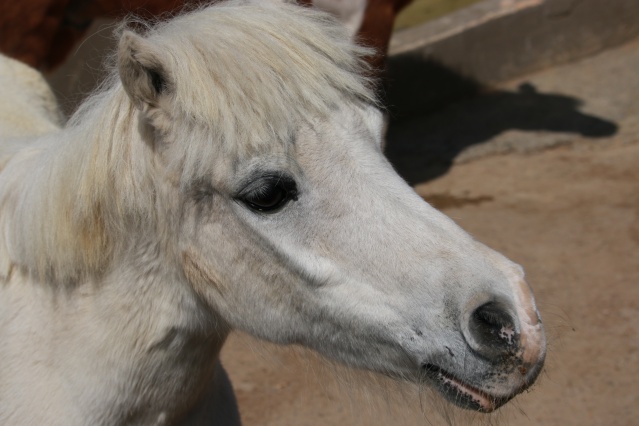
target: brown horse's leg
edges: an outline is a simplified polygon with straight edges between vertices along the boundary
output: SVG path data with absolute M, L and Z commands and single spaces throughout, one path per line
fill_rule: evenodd
M 358 34 L 359 41 L 368 46 L 375 48 L 377 53 L 370 58 L 370 62 L 378 77 L 384 72 L 387 53 L 396 15 L 407 5 L 413 0 L 369 0 L 363 21 Z

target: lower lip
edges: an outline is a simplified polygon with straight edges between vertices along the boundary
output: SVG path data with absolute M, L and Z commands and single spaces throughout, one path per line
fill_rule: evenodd
M 474 410 L 487 413 L 492 412 L 504 403 L 501 398 L 492 397 L 480 390 L 466 384 L 451 374 L 432 364 L 428 364 L 424 366 L 427 376 L 434 380 L 437 387 L 444 396 L 450 401 L 463 408 Z

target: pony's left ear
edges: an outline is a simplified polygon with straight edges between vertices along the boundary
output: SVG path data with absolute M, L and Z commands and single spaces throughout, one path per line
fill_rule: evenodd
M 118 66 L 120 78 L 124 88 L 130 98 L 137 107 L 144 110 L 144 106 L 157 107 L 162 96 L 166 94 L 170 86 L 167 72 L 162 60 L 161 55 L 156 46 L 144 38 L 130 31 L 125 31 L 121 37 L 118 49 Z

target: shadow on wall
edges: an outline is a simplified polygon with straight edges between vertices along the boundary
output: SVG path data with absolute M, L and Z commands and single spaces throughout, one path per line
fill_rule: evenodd
M 386 154 L 402 176 L 412 185 L 436 178 L 446 173 L 458 155 L 468 147 L 486 142 L 509 129 L 536 132 L 560 132 L 554 137 L 566 139 L 566 133 L 592 138 L 609 137 L 617 132 L 618 126 L 614 122 L 579 111 L 582 103 L 579 99 L 561 94 L 538 92 L 532 84 L 524 83 L 515 91 L 494 91 L 481 94 L 481 85 L 436 63 L 426 61 L 418 67 L 410 68 L 414 72 L 422 71 L 419 87 L 396 89 L 394 82 L 415 81 L 390 72 L 390 80 L 387 96 L 392 117 L 387 136 Z M 522 142 L 524 138 L 518 137 L 507 142 L 515 145 Z M 518 150 L 517 146 L 501 148 L 501 152 Z M 531 143 L 535 144 L 540 135 L 530 134 Z

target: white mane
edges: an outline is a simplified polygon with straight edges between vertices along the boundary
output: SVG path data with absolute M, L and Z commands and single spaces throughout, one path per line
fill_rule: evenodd
M 223 154 L 230 165 L 244 154 L 254 152 L 262 145 L 289 143 L 295 127 L 309 118 L 324 114 L 346 97 L 371 103 L 375 102 L 370 82 L 362 76 L 366 66 L 362 58 L 371 51 L 351 44 L 343 28 L 329 16 L 295 5 L 260 2 L 229 1 L 212 7 L 205 8 L 147 28 L 144 37 L 151 41 L 171 70 L 166 82 L 174 89 L 174 106 L 167 127 L 176 122 L 197 128 L 206 127 L 205 137 L 193 139 L 172 154 L 173 170 L 182 189 L 209 174 L 213 160 Z M 138 142 L 137 110 L 125 93 L 114 69 L 104 89 L 87 100 L 64 128 L 65 140 L 45 141 L 37 149 L 49 152 L 37 166 L 24 166 L 19 158 L 28 157 L 27 151 L 13 160 L 16 179 L 27 169 L 35 167 L 41 176 L 30 192 L 10 193 L 11 185 L 4 184 L 0 196 L 4 205 L 0 221 L 3 230 L 2 244 L 11 262 L 27 268 L 39 276 L 52 275 L 58 280 L 72 280 L 84 275 L 98 272 L 106 266 L 116 243 L 128 233 L 122 227 L 122 216 L 127 217 L 131 226 L 156 232 L 161 218 L 156 216 L 153 168 L 143 150 L 149 146 Z M 6 275 L 11 264 L 6 264 L 1 272 Z M 237 5 L 242 5 L 242 13 L 237 13 Z

